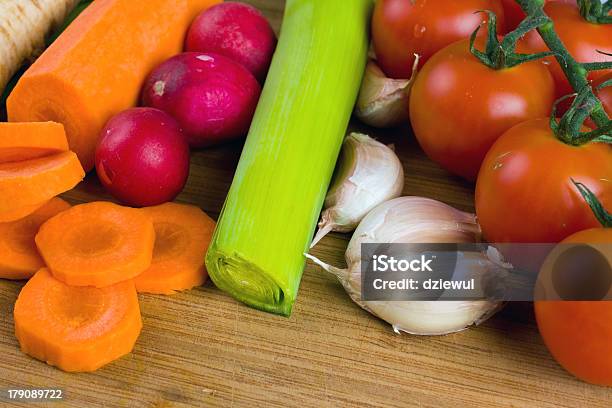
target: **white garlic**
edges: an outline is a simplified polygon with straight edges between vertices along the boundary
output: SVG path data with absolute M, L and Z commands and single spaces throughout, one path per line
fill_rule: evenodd
M 502 302 L 489 300 L 467 301 L 361 301 L 361 243 L 475 243 L 480 241 L 481 231 L 474 215 L 457 210 L 443 203 L 430 199 L 418 197 L 400 197 L 380 205 L 370 212 L 359 225 L 348 246 L 346 253 L 347 269 L 340 269 L 326 264 L 311 255 L 305 255 L 310 259 L 338 278 L 353 301 L 366 310 L 392 325 L 394 330 L 421 335 L 440 335 L 460 331 L 473 324 L 478 324 L 491 316 L 502 306 Z M 500 274 L 504 276 L 509 265 L 500 262 L 499 253 L 495 252 L 489 255 L 476 252 L 459 252 L 458 257 L 459 268 L 468 272 L 473 277 L 481 282 L 492 274 Z
M 376 206 L 386 201 L 401 196 L 404 184 L 404 174 L 402 164 L 393 149 L 363 134 L 352 133 L 345 138 L 332 184 L 326 197 L 318 232 L 313 240 L 311 247 L 315 245 L 327 234 L 332 231 L 347 232 L 354 230 L 366 214 Z
M 415 54 L 415 60 L 413 67 L 412 75 L 410 79 L 394 79 L 386 77 L 384 73 L 374 60 L 370 60 L 367 65 L 356 105 L 355 112 L 356 116 L 364 123 L 373 127 L 384 128 L 396 126 L 402 123 L 408 122 L 409 108 L 409 95 L 411 87 L 417 72 L 419 56 Z

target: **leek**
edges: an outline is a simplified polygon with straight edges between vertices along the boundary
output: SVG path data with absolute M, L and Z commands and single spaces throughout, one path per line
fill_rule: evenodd
M 214 284 L 237 299 L 260 310 L 289 316 L 296 298 L 305 262 L 304 254 L 308 250 L 345 134 L 366 64 L 368 45 L 368 29 L 372 0 L 287 0 L 280 39 L 240 161 L 206 257 L 206 265 Z

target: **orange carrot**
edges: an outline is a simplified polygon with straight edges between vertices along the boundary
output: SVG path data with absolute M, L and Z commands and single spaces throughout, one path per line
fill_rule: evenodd
M 150 217 L 140 210 L 121 206 L 108 202 L 95 202 L 76 206 L 52 218 L 43 224 L 35 240 L 42 257 L 55 277 L 68 285 L 104 287 L 133 278 L 147 269 L 151 264 L 153 250 L 155 239 L 155 231 Z
M 132 281 L 128 281 L 104 288 L 82 287 L 69 286 L 54 278 L 47 269 L 41 269 L 23 288 L 17 299 L 14 310 L 15 333 L 23 352 L 35 358 L 68 372 L 86 372 L 93 371 L 131 352 L 142 328 L 142 323 L 137 294 Z
M 204 264 L 204 257 L 213 234 L 215 222 L 196 206 L 167 203 L 163 205 L 141 209 L 152 217 L 155 228 L 156 238 L 151 267 L 135 278 L 135 284 L 138 292 L 161 294 L 172 294 L 178 291 L 190 289 L 203 284 L 208 276 Z
M 44 263 L 37 250 L 35 242 L 35 237 L 41 225 L 52 217 L 70 208 L 69 204 L 63 200 L 58 198 L 53 198 L 32 214 L 27 217 L 15 222 L 5 223 L 0 223 L 0 278 L 11 279 L 28 279 L 39 269 L 43 267 Z
M 47 201 L 37 204 L 31 205 L 27 205 L 27 206 L 5 212 L 0 213 L 0 223 L 7 223 L 17 221 L 24 218 L 33 213 L 47 203 Z
M 87 8 L 29 69 L 20 80 L 7 101 L 8 120 L 16 122 L 52 120 L 63 123 L 66 129 L 71 149 L 76 152 L 86 170 L 92 170 L 94 163 L 94 152 L 101 129 L 112 116 L 123 110 L 136 105 L 143 80 L 155 66 L 182 50 L 185 33 L 190 23 L 200 11 L 220 1 L 217 0 L 96 0 Z
M 73 188 L 82 180 L 85 175 L 76 155 L 72 152 L 64 152 L 54 155 L 25 161 L 5 163 L 0 164 L 0 213 L 10 213 L 24 207 L 36 205 Z
M 69 150 L 67 139 L 63 126 L 59 123 L 51 122 L 11 123 L 0 123 L 0 163 L 28 160 L 45 156 Z

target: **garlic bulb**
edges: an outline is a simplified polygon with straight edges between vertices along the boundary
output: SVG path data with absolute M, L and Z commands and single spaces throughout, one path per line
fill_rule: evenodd
M 478 324 L 494 314 L 501 306 L 503 302 L 486 300 L 470 301 L 361 301 L 361 243 L 474 243 L 480 241 L 480 228 L 474 215 L 457 210 L 443 203 L 431 199 L 416 197 L 402 197 L 384 203 L 373 210 L 365 217 L 353 235 L 346 252 L 347 269 L 341 269 L 328 265 L 309 255 L 307 257 L 338 278 L 353 301 L 369 312 L 391 324 L 396 332 L 402 331 L 413 334 L 424 335 L 441 335 L 463 330 L 473 324 Z M 468 271 L 470 276 L 482 281 L 494 273 L 504 274 L 509 265 L 500 263 L 498 253 L 488 256 L 486 254 L 474 252 L 459 253 L 458 262 L 461 269 Z
M 415 61 L 413 67 L 413 72 L 410 79 L 394 79 L 386 77 L 384 73 L 374 60 L 370 60 L 367 65 L 356 105 L 355 112 L 356 116 L 364 123 L 371 126 L 381 128 L 392 127 L 408 121 L 408 117 L 409 93 L 417 71 L 419 56 L 415 55 Z
M 318 231 L 310 247 L 315 245 L 327 234 L 332 231 L 347 232 L 354 230 L 362 219 L 372 209 L 383 202 L 401 195 L 404 184 L 404 174 L 402 164 L 393 150 L 389 147 L 365 135 L 357 133 L 351 133 L 345 139 L 334 177 L 326 198 Z

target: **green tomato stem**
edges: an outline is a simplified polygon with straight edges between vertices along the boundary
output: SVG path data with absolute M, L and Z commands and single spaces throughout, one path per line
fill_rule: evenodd
M 593 192 L 585 185 L 572 179 L 573 183 L 589 206 L 593 212 L 595 216 L 604 228 L 612 228 L 612 215 L 606 210 Z
M 516 53 L 516 47 L 519 40 L 527 33 L 535 29 L 546 21 L 541 18 L 533 18 L 529 17 L 522 21 L 516 29 L 506 35 L 500 42 L 497 36 L 497 18 L 494 12 L 488 10 L 480 11 L 488 14 L 489 20 L 487 38 L 484 52 L 477 49 L 474 44 L 478 33 L 481 27 L 480 25 L 472 34 L 470 38 L 470 50 L 472 54 L 488 67 L 495 70 L 499 70 L 513 67 L 523 63 L 547 57 L 554 54 L 551 52 L 545 52 L 533 54 L 526 54 Z
M 594 141 L 602 141 L 602 136 L 610 136 L 601 134 L 590 134 L 591 140 L 584 136 L 590 133 L 579 133 L 582 123 L 578 123 L 580 118 L 584 116 L 584 110 L 588 109 L 591 117 L 600 129 L 607 131 L 611 122 L 600 101 L 594 93 L 587 78 L 588 69 L 594 64 L 582 64 L 576 61 L 566 48 L 554 29 L 554 23 L 543 10 L 544 0 L 516 0 L 528 17 L 543 22 L 537 29 L 540 35 L 559 63 L 573 89 L 582 97 L 582 104 L 573 103 L 573 107 L 582 111 L 578 114 L 570 112 L 566 121 L 561 120 L 558 129 L 562 134 L 557 133 L 560 139 L 571 144 L 582 144 Z M 602 6 L 601 10 L 609 9 L 608 1 Z M 562 122 L 568 125 L 563 126 Z M 573 116 L 574 120 L 570 120 Z
M 612 17 L 608 15 L 612 7 L 612 1 L 608 0 L 603 3 L 599 0 L 579 0 L 577 1 L 580 11 L 580 12 L 584 19 L 592 23 L 597 24 L 607 24 L 612 23 Z

